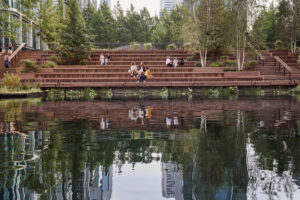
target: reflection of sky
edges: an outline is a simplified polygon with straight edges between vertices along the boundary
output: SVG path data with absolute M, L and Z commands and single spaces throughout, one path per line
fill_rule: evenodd
M 144 164 L 136 163 L 133 171 L 132 164 L 124 164 L 122 167 L 122 172 L 120 175 L 117 171 L 118 167 L 114 165 L 114 170 L 113 181 L 112 196 L 111 200 L 154 200 L 167 199 L 162 196 L 162 191 L 161 180 L 162 182 L 161 161 L 152 161 L 153 162 L 148 164 Z M 168 198 L 170 200 L 173 198 Z

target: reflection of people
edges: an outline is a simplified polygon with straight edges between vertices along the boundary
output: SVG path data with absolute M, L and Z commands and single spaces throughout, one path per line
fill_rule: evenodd
M 147 106 L 146 111 L 146 118 L 150 119 L 152 116 L 152 109 L 154 109 L 150 106 Z
M 106 118 L 105 126 L 107 130 L 108 129 L 110 124 L 109 119 L 110 118 Z
M 179 123 L 178 121 L 178 117 L 176 115 L 174 118 L 173 116 L 174 124 L 174 125 L 178 125 Z
M 109 118 L 104 118 L 106 119 L 102 118 L 101 117 L 100 125 L 100 129 L 103 130 L 110 128 L 109 127 Z
M 100 124 L 100 126 L 101 130 L 105 130 L 105 122 L 103 118 L 102 117 Z
M 166 117 L 166 123 L 167 127 L 170 127 L 171 125 L 171 120 L 173 120 L 169 117 Z

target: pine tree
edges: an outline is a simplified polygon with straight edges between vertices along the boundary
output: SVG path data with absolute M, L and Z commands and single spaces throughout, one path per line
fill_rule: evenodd
M 36 17 L 39 23 L 39 30 L 38 34 L 40 37 L 41 41 L 42 41 L 48 44 L 48 46 L 52 49 L 58 47 L 59 39 L 60 35 L 60 31 L 62 27 L 61 20 L 61 18 L 59 14 L 58 7 L 53 4 L 53 0 L 45 0 L 40 2 L 39 8 Z
M 80 60 L 85 59 L 89 56 L 91 48 L 90 40 L 89 36 L 87 32 L 86 26 L 77 2 L 77 0 L 69 0 L 67 1 L 68 5 L 67 18 L 65 21 L 65 26 L 62 31 L 61 36 L 61 49 L 62 53 L 70 64 L 78 63 Z
M 117 41 L 122 43 L 123 42 L 128 42 L 130 37 L 129 33 L 126 27 L 126 19 L 124 15 L 124 12 L 118 0 L 117 3 L 115 7 L 114 6 L 113 15 L 116 22 L 116 35 Z
M 104 38 L 103 36 L 104 42 L 114 43 L 116 40 L 116 24 L 111 12 L 110 9 L 106 3 L 103 3 L 101 6 L 101 10 L 103 18 L 103 32 Z

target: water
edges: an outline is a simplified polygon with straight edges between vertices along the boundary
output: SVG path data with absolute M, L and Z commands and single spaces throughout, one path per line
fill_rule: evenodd
M 209 99 L 189 101 L 185 100 L 95 101 L 44 102 L 39 99 L 15 100 L 0 100 L 0 199 L 58 199 L 147 200 L 174 199 L 178 200 L 269 199 L 300 199 L 300 102 L 294 97 L 242 98 L 236 100 Z

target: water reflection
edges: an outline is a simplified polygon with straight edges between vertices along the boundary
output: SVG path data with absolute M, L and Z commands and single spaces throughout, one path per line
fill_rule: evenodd
M 43 102 L 39 99 L 29 100 L 16 100 L 0 101 L 0 199 L 137 199 L 174 199 L 178 200 L 221 199 L 300 199 L 300 171 L 299 150 L 300 104 L 290 98 L 270 99 L 212 100 L 182 101 L 118 101 L 104 102 L 100 101 L 88 102 Z

